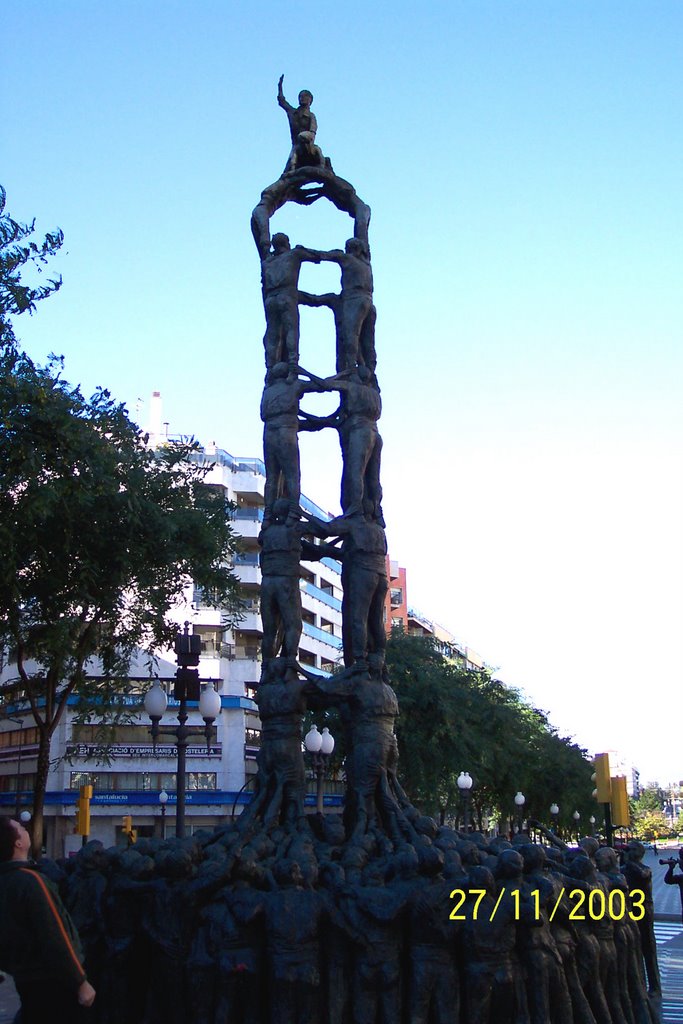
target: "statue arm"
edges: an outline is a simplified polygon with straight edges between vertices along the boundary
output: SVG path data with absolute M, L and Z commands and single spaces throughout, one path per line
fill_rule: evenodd
M 314 516 L 302 509 L 301 514 L 307 521 L 310 528 L 304 531 L 309 532 L 316 537 L 340 537 L 344 532 L 348 532 L 348 529 L 338 528 L 339 525 L 344 524 L 344 517 L 340 516 L 327 522 Z
M 295 110 L 285 99 L 282 87 L 284 76 L 284 74 L 280 76 L 278 84 L 278 88 L 277 101 L 280 106 L 288 112 Z
M 683 883 L 683 875 L 679 876 L 674 875 L 674 872 L 676 865 L 675 863 L 670 863 L 668 867 L 664 879 L 664 883 L 672 885 L 679 884 L 679 880 Z
M 327 293 L 320 295 L 316 295 L 303 291 L 299 291 L 298 296 L 298 300 L 299 304 L 315 307 L 325 306 L 331 308 L 335 300 L 339 298 L 338 293 Z
M 300 417 L 298 427 L 298 431 L 314 431 L 322 429 L 326 427 L 337 427 L 339 423 L 339 410 L 328 416 L 322 417 L 300 411 Z
M 312 262 L 336 262 L 341 264 L 342 260 L 346 258 L 346 254 L 341 250 L 322 251 L 313 249 L 300 245 L 296 245 L 292 251 L 299 253 L 301 259 Z
M 349 684 L 347 679 L 341 679 L 336 676 L 325 677 L 309 672 L 299 665 L 299 672 L 308 681 L 304 684 L 303 691 L 307 696 L 322 698 L 325 703 L 329 704 L 347 698 L 349 694 Z
M 568 845 L 561 840 L 539 822 L 531 818 L 528 822 L 529 827 L 531 827 L 541 832 L 549 841 L 553 845 L 559 849 L 565 851 L 569 849 Z
M 316 545 L 306 540 L 302 540 L 302 560 L 307 561 L 318 561 L 325 557 L 339 558 L 339 551 L 331 544 L 324 544 Z

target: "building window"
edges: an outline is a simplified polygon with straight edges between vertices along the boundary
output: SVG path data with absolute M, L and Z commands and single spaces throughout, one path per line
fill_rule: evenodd
M 143 792 L 161 791 L 176 792 L 176 773 L 118 772 L 71 772 L 70 789 L 77 789 L 86 784 L 92 785 L 94 790 L 116 792 L 132 791 Z M 186 790 L 214 790 L 218 787 L 216 772 L 187 772 L 186 777 Z
M 0 733 L 0 748 L 11 747 L 19 748 L 24 746 L 37 745 L 39 742 L 39 730 L 35 727 L 29 728 L 15 729 Z
M 0 792 L 4 793 L 17 792 L 17 780 L 19 783 L 19 792 L 31 792 L 35 789 L 36 773 L 21 773 L 18 777 L 16 774 L 0 776 Z

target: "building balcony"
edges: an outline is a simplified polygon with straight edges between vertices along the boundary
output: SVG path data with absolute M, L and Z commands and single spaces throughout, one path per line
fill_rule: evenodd
M 337 611 L 341 612 L 342 604 L 341 600 L 324 590 L 308 582 L 302 585 L 302 592 L 320 601 L 327 606 Z
M 342 639 L 327 631 L 319 628 L 304 621 L 303 626 L 303 633 L 308 636 L 332 647 L 336 650 L 341 650 L 342 646 Z

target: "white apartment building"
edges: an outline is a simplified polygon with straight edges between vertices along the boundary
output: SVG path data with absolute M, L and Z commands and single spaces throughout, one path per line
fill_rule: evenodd
M 245 613 L 236 628 L 226 629 L 220 610 L 212 608 L 198 588 L 188 587 L 186 604 L 174 610 L 173 617 L 180 626 L 187 620 L 203 640 L 198 674 L 203 685 L 211 681 L 221 698 L 221 708 L 208 749 L 199 710 L 189 710 L 188 725 L 197 731 L 197 740 L 187 748 L 186 831 L 217 825 L 239 812 L 248 796 L 249 778 L 255 773 L 261 722 L 253 699 L 260 675 L 261 622 L 259 608 L 261 579 L 258 539 L 263 519 L 265 468 L 260 458 L 236 458 L 212 445 L 195 458 L 212 465 L 206 482 L 220 488 L 237 506 L 233 525 L 242 540 L 233 564 L 240 583 Z M 148 731 L 150 723 L 141 703 L 152 678 L 143 658 L 130 668 L 134 692 L 121 700 L 131 711 L 130 723 L 117 726 L 105 760 L 98 756 L 102 748 L 97 726 L 74 722 L 75 698 L 52 739 L 52 760 L 45 807 L 46 849 L 49 854 L 58 857 L 79 847 L 82 838 L 73 832 L 79 787 L 87 782 L 93 785 L 90 836 L 112 846 L 122 832 L 122 815 L 130 815 L 139 835 L 161 834 L 162 826 L 171 835 L 174 825 L 176 748 L 173 736 L 160 736 L 155 750 Z M 319 562 L 301 563 L 303 627 L 299 651 L 300 663 L 313 671 L 328 675 L 341 657 L 341 564 L 326 557 Z M 0 721 L 0 809 L 30 807 L 36 767 L 37 735 L 31 716 L 19 705 Z M 169 707 L 161 722 L 161 730 L 178 725 L 171 695 L 176 666 L 172 651 L 161 651 L 153 673 L 163 681 L 169 693 Z M 331 517 L 303 495 L 302 506 L 322 519 Z M 0 678 L 12 678 L 12 663 L 1 667 Z M 169 793 L 163 822 L 160 792 Z M 339 804 L 331 782 L 328 804 Z

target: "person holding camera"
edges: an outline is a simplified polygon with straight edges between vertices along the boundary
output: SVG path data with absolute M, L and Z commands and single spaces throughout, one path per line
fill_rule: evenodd
M 677 865 L 683 870 L 683 848 L 679 852 L 678 860 L 672 857 L 665 860 L 659 860 L 660 865 L 668 865 L 668 869 L 663 882 L 669 885 L 678 885 L 682 910 L 681 919 L 683 922 L 683 874 L 674 874 L 674 870 Z

